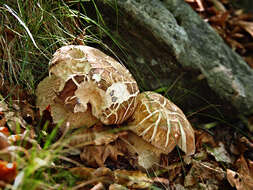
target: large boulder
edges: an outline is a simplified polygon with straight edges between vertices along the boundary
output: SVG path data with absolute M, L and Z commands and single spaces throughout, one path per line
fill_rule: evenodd
M 191 7 L 182 0 L 165 0 L 161 1 L 155 0 L 98 0 L 98 5 L 108 26 L 125 48 L 123 53 L 118 52 L 119 56 L 134 75 L 140 85 L 140 89 L 147 90 L 162 89 L 167 92 L 173 101 L 185 110 L 196 111 L 204 109 L 208 106 L 215 108 L 217 104 L 226 111 L 224 113 L 228 115 L 235 110 L 245 115 L 253 113 L 253 71 L 244 61 L 241 57 L 227 46 L 219 35 L 193 11 Z M 110 40 L 104 41 L 115 50 Z

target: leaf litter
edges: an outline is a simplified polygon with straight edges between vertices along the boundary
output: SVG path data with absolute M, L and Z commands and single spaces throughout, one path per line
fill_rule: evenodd
M 196 153 L 191 156 L 186 156 L 178 147 L 167 155 L 160 152 L 151 145 L 130 131 L 124 126 L 105 126 L 100 123 L 98 123 L 89 128 L 85 127 L 77 129 L 70 129 L 68 132 L 60 131 L 53 140 L 57 145 L 58 141 L 63 142 L 63 150 L 66 154 L 65 161 L 59 166 L 65 168 L 79 179 L 72 188 L 75 189 L 146 189 L 150 188 L 165 189 L 175 189 L 179 188 L 184 189 L 228 189 L 233 186 L 240 190 L 243 188 L 250 189 L 252 184 L 252 163 L 251 158 L 247 156 L 248 152 L 252 152 L 253 144 L 249 138 L 240 136 L 236 131 L 232 133 L 230 128 L 217 123 L 214 128 L 208 129 L 213 131 L 210 134 L 203 130 L 195 130 L 196 142 Z M 1 172 L 6 175 L 0 177 L 2 186 L 6 186 L 20 176 L 22 165 L 17 165 L 12 153 L 11 147 L 16 147 L 20 146 L 28 150 L 32 148 L 29 144 L 19 143 L 28 139 L 34 139 L 41 135 L 39 143 L 43 146 L 46 140 L 43 135 L 47 136 L 53 131 L 56 126 L 52 119 L 50 105 L 42 112 L 42 117 L 40 116 L 39 111 L 34 109 L 33 103 L 25 105 L 24 101 L 20 98 L 18 102 L 13 98 L 11 106 L 8 99 L 2 99 L 0 108 L 1 112 L 0 140 L 1 142 L 0 157 L 2 167 L 0 167 Z M 230 135 L 229 142 L 217 135 L 210 135 L 215 133 L 223 134 L 219 136 Z M 35 122 L 37 127 L 33 126 L 31 127 L 25 119 L 28 114 L 31 120 L 32 126 Z M 9 124 L 11 120 L 14 124 Z M 19 129 L 15 128 L 19 125 Z M 64 141 L 60 141 L 63 137 Z
M 238 151 L 231 151 L 227 144 L 216 138 L 203 130 L 195 130 L 196 140 L 196 153 L 191 156 L 185 156 L 181 150 L 176 149 L 167 155 L 163 154 L 159 159 L 158 155 L 161 153 L 152 153 L 151 149 L 151 145 L 123 127 L 113 126 L 105 126 L 99 123 L 90 128 L 72 129 L 65 137 L 67 140 L 64 146 L 68 152 L 67 156 L 71 159 L 80 162 L 82 166 L 75 167 L 68 164 L 65 166 L 74 175 L 79 177 L 79 182 L 75 184 L 74 189 L 97 189 L 101 188 L 116 189 L 142 189 L 153 188 L 164 189 L 181 187 L 183 189 L 218 189 L 222 187 L 227 178 L 227 187 L 234 186 L 238 189 L 250 189 L 252 184 L 252 162 L 249 158 L 245 158 L 244 154 L 252 150 L 253 144 L 251 140 L 245 137 L 238 137 L 236 146 Z M 23 139 L 29 125 L 25 122 L 24 118 L 27 114 L 21 114 L 21 109 L 16 106 L 16 109 L 10 109 L 9 105 L 3 99 L 1 102 L 1 121 L 0 140 L 5 143 L 1 143 L 1 162 L 0 173 L 5 174 L 4 177 L 0 176 L 1 182 L 5 187 L 7 183 L 12 183 L 17 175 L 19 170 L 14 157 L 10 158 L 10 163 L 7 158 L 2 152 L 9 147 L 15 145 L 15 141 Z M 41 120 L 42 126 L 47 122 L 44 120 L 50 120 L 51 128 L 55 127 L 50 118 L 50 106 L 44 112 Z M 7 124 L 10 119 L 15 119 L 14 123 L 20 122 L 20 133 L 16 130 L 11 129 L 14 126 Z M 222 129 L 217 126 L 210 130 L 216 130 L 220 132 Z M 62 131 L 59 136 L 54 140 L 57 142 L 63 133 Z M 37 118 L 36 112 L 32 112 L 33 118 Z M 78 150 L 76 154 L 70 151 L 75 149 Z M 45 130 L 49 133 L 52 129 L 49 128 Z M 30 131 L 28 136 L 34 138 Z M 30 116 L 32 110 L 28 109 Z M 27 150 L 32 147 L 26 146 Z
M 185 0 L 185 2 L 189 3 L 196 12 L 207 22 L 215 29 L 228 45 L 234 50 L 241 55 L 251 68 L 253 68 L 253 14 L 247 13 L 241 9 L 235 8 L 235 6 L 232 6 L 232 2 L 228 0 Z M 239 1 L 233 1 L 235 2 L 239 3 Z
M 67 151 L 69 160 L 73 160 L 72 164 L 61 163 L 61 166 L 80 178 L 72 189 L 169 189 L 231 189 L 231 186 L 239 190 L 247 190 L 253 188 L 253 170 L 252 157 L 248 153 L 253 151 L 253 141 L 249 138 L 240 136 L 235 132 L 227 132 L 224 126 L 218 125 L 211 129 L 214 133 L 218 131 L 231 136 L 228 142 L 211 135 L 207 132 L 203 130 L 195 130 L 196 140 L 196 153 L 191 156 L 185 156 L 183 152 L 177 148 L 167 155 L 163 154 L 159 158 L 160 152 L 151 153 L 151 145 L 142 141 L 129 131 L 123 127 L 115 126 L 104 126 L 101 124 L 97 124 L 91 128 L 74 129 L 66 132 L 67 133 L 64 137 L 64 131 L 60 132 L 53 141 L 57 143 L 59 139 L 63 138 L 67 139 L 63 149 Z M 44 110 L 41 118 L 39 112 L 34 107 L 34 99 L 19 88 L 13 88 L 10 84 L 6 84 L 0 88 L 1 97 L 0 106 L 0 188 L 12 183 L 17 178 L 23 173 L 19 171 L 22 166 L 18 166 L 12 154 L 8 154 L 8 148 L 15 146 L 22 146 L 29 150 L 31 146 L 16 143 L 25 140 L 28 135 L 31 140 L 42 135 L 40 143 L 42 147 L 45 140 L 41 131 L 45 132 L 45 136 L 51 133 L 56 126 L 53 122 L 50 109 L 50 105 Z M 244 13 L 240 10 L 235 11 L 230 9 L 226 0 L 209 0 L 205 1 L 199 0 L 184 0 L 190 3 L 201 16 L 215 28 L 230 46 L 243 56 L 250 66 L 253 67 L 253 59 L 250 54 L 253 48 L 253 44 L 244 42 L 252 41 L 252 16 Z M 11 99 L 8 93 L 14 90 Z M 75 163 L 80 163 L 81 166 L 74 166 Z M 249 121 L 251 124 L 251 117 Z

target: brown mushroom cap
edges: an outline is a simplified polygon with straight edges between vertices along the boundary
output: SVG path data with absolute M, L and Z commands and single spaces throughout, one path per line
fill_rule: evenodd
M 60 85 L 58 91 L 59 95 L 58 99 L 74 113 L 81 112 L 85 112 L 89 106 L 91 107 L 92 115 L 99 119 L 103 123 L 108 125 L 111 124 L 118 124 L 122 123 L 130 117 L 134 111 L 136 106 L 136 97 L 139 92 L 138 87 L 136 82 L 128 70 L 118 62 L 97 49 L 87 46 L 78 45 L 78 46 L 71 45 L 69 46 L 64 46 L 56 51 L 50 64 L 50 74 L 57 76 L 60 80 Z
M 160 149 L 166 154 L 172 151 L 177 144 L 187 155 L 194 154 L 195 150 L 195 142 L 194 131 L 192 127 L 182 111 L 173 103 L 166 98 L 161 95 L 154 92 L 144 92 L 139 94 L 137 98 L 137 107 L 128 124 L 130 130 L 140 136 L 145 140 L 151 142 L 151 144 Z
M 82 112 L 74 113 L 67 109 L 64 105 L 57 102 L 57 93 L 56 93 L 59 88 L 60 84 L 60 79 L 54 75 L 51 75 L 40 82 L 36 90 L 37 100 L 36 99 L 36 104 L 39 109 L 41 114 L 50 104 L 51 110 L 51 115 L 53 119 L 54 122 L 57 123 L 61 121 L 63 121 L 63 126 L 66 126 L 67 123 L 69 123 L 71 128 L 76 128 L 84 126 L 90 127 L 91 126 L 97 122 L 97 120 L 93 115 L 92 117 L 91 111 L 92 110 L 88 109 L 84 112 Z
M 36 100 L 36 104 L 39 109 L 41 114 L 47 107 L 48 106 L 53 104 L 56 97 L 56 92 L 60 85 L 60 79 L 53 75 L 52 76 L 44 78 L 38 85 L 36 91 L 36 95 L 37 99 Z

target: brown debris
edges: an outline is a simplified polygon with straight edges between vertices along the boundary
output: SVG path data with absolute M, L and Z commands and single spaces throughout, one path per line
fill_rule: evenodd
M 218 187 L 220 183 L 225 177 L 225 173 L 216 163 L 209 161 L 210 162 L 193 161 L 193 164 L 185 179 L 184 183 L 185 187 L 193 186 L 198 183 L 202 182 L 203 183 L 210 183 L 207 181 L 213 181 L 211 182 L 214 186 Z
M 253 161 L 247 160 L 242 156 L 237 160 L 236 165 L 238 170 L 236 171 L 238 172 L 232 171 L 234 170 L 227 169 L 227 179 L 231 185 L 232 187 L 236 187 L 237 190 L 252 190 L 253 188 Z
M 14 163 L 10 163 L 3 161 L 0 160 L 0 181 L 3 181 L 8 183 L 13 182 L 13 181 L 15 178 L 17 174 L 17 165 L 14 161 Z
M 227 43 L 230 47 L 242 56 L 248 64 L 248 65 L 252 67 L 252 61 L 251 61 L 253 57 L 252 46 L 248 46 L 249 41 L 251 43 L 253 39 L 253 14 L 244 13 L 242 9 L 236 9 L 232 6 L 230 1 L 224 0 L 184 0 L 188 3 L 193 7 L 193 9 L 197 11 L 201 17 L 211 25 L 220 35 Z M 201 3 L 198 2 L 201 1 Z
M 111 158 L 112 160 L 117 161 L 118 156 L 122 156 L 124 154 L 120 151 L 121 149 L 121 147 L 119 147 L 111 145 L 102 145 L 98 146 L 88 146 L 84 147 L 83 151 L 80 156 L 82 160 L 90 166 L 97 167 L 97 166 L 101 167 L 105 165 L 104 164 L 107 158 Z
M 139 171 L 135 171 L 119 170 L 111 171 L 110 169 L 103 167 L 96 169 L 84 167 L 78 167 L 70 169 L 71 172 L 80 177 L 84 178 L 88 181 L 91 179 L 99 179 L 95 181 L 94 180 L 94 184 L 95 186 L 98 182 L 106 184 L 115 184 L 111 186 L 110 185 L 110 189 L 117 189 L 120 187 L 127 187 L 131 189 L 145 189 L 149 188 L 153 184 L 153 180 L 150 178 L 148 178 L 146 174 Z

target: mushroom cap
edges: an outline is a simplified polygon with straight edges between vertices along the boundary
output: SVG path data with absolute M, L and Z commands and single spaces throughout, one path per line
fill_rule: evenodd
M 54 123 L 59 123 L 57 122 L 63 121 L 62 126 L 66 126 L 67 123 L 69 123 L 71 128 L 76 128 L 80 127 L 85 126 L 89 127 L 93 125 L 97 122 L 97 120 L 93 115 L 92 117 L 91 111 L 88 107 L 87 111 L 75 113 L 72 112 L 66 107 L 62 104 L 57 101 L 58 97 L 56 92 L 60 85 L 60 80 L 57 76 L 53 75 L 52 75 L 48 77 L 47 77 L 40 82 L 36 90 L 36 97 L 37 95 L 36 105 L 39 109 L 41 114 L 50 104 L 51 110 L 51 115 L 53 119 Z
M 97 49 L 88 46 L 76 45 L 69 45 L 61 48 L 56 51 L 50 64 L 50 74 L 57 76 L 60 80 L 60 85 L 58 90 L 59 96 L 59 100 L 73 112 L 85 112 L 90 105 L 92 114 L 103 123 L 107 125 L 114 124 L 118 124 L 122 123 L 130 117 L 134 111 L 136 106 L 136 96 L 140 93 L 136 82 L 128 70 L 118 62 L 109 56 Z
M 177 145 L 188 155 L 194 154 L 195 150 L 195 142 L 194 131 L 191 125 L 182 111 L 173 103 L 166 98 L 159 94 L 154 92 L 143 92 L 137 96 L 137 105 L 136 110 L 130 119 L 128 125 L 130 130 L 140 136 L 145 140 L 151 142 L 151 144 L 160 149 L 167 154 L 172 151 L 175 147 Z
M 36 105 L 39 109 L 40 111 L 40 115 L 46 109 L 48 105 L 52 105 L 54 102 L 55 97 L 56 99 L 56 92 L 60 85 L 60 79 L 54 75 L 52 75 L 52 76 L 44 78 L 38 85 L 36 91 L 36 97 L 37 97 L 36 101 Z

